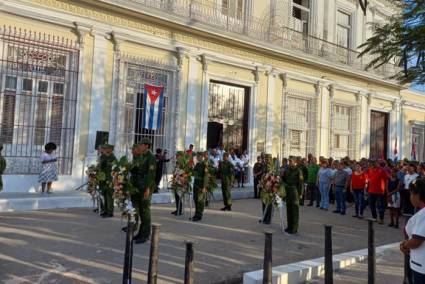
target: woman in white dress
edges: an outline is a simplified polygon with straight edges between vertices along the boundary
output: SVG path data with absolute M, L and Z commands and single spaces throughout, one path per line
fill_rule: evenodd
M 53 152 L 56 150 L 56 145 L 50 142 L 45 145 L 45 152 L 41 156 L 42 170 L 39 176 L 39 181 L 41 184 L 41 189 L 43 194 L 46 189 L 47 184 L 47 193 L 50 194 L 51 192 L 52 182 L 58 180 L 57 173 L 57 164 L 56 166 L 57 159 Z

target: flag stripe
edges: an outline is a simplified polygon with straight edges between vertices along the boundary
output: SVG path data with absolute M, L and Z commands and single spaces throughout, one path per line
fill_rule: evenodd
M 163 96 L 164 88 L 161 86 L 154 86 L 145 84 L 144 89 L 145 89 L 144 94 L 144 99 L 145 97 L 144 104 L 143 127 L 152 130 L 156 130 L 160 128 L 161 124 L 162 117 Z

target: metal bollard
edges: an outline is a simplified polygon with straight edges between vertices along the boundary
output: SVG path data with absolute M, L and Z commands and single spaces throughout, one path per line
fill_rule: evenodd
M 193 284 L 193 260 L 194 256 L 193 243 L 188 241 L 186 243 L 186 250 L 185 269 L 184 280 L 184 284 Z
M 373 284 L 375 283 L 376 275 L 376 261 L 375 256 L 376 258 L 375 251 L 374 228 L 374 221 L 372 220 L 368 220 L 368 284 Z
M 332 284 L 333 282 L 333 259 L 332 238 L 332 226 L 330 225 L 324 225 L 325 229 L 325 245 L 324 249 L 325 261 L 325 283 L 328 284 Z
M 263 284 L 271 284 L 272 282 L 272 235 L 273 235 L 272 231 L 265 231 L 265 241 L 264 254 L 263 275 Z
M 133 218 L 130 214 L 128 217 L 128 221 L 126 235 L 126 239 L 125 254 L 123 272 L 123 284 L 131 284 L 132 282 L 132 269 L 133 247 L 133 242 L 134 222 Z
M 152 237 L 150 253 L 150 257 L 148 275 L 147 283 L 150 284 L 155 284 L 157 283 L 158 259 L 158 254 L 159 234 L 160 224 L 153 224 L 152 227 Z

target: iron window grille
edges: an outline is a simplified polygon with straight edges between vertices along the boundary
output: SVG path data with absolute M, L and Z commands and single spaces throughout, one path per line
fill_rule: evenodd
M 71 175 L 75 132 L 75 124 L 78 78 L 79 48 L 77 44 L 71 40 L 55 36 L 4 26 L 0 30 L 0 142 L 4 144 L 3 153 L 7 161 L 6 174 L 38 174 L 41 170 L 40 156 L 44 150 L 44 145 L 49 142 L 54 142 L 58 147 L 56 151 L 59 174 Z

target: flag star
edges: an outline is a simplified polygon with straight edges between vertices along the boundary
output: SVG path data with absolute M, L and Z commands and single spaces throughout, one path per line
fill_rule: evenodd
M 155 96 L 157 93 L 154 89 L 152 92 L 152 96 L 153 94 Z

